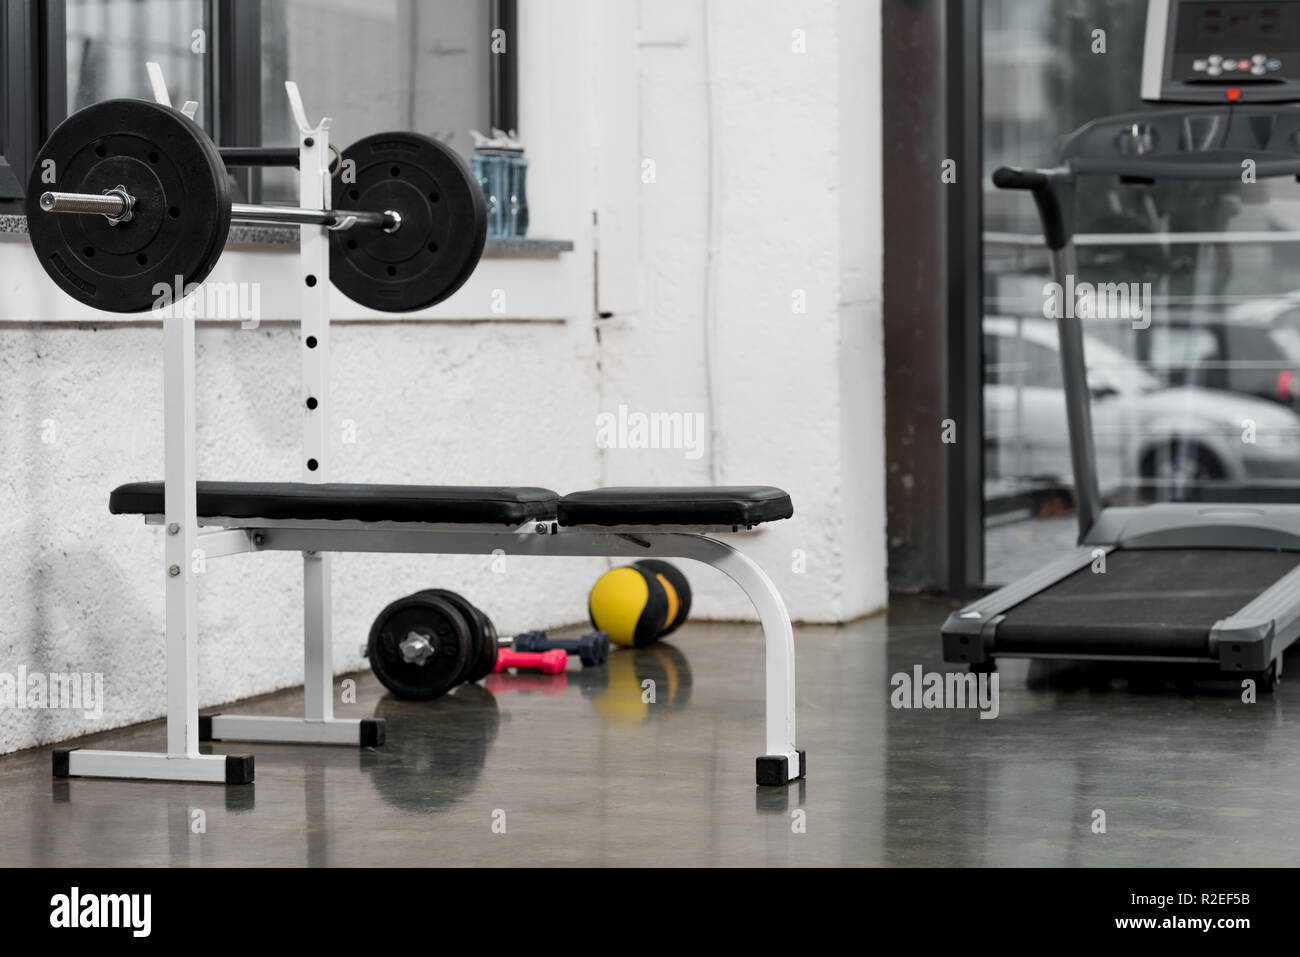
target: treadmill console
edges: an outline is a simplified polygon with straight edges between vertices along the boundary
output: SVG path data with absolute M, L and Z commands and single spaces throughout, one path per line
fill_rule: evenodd
M 1300 0 L 1149 0 L 1143 62 L 1141 95 L 1144 100 L 1188 103 L 1283 102 L 1300 101 Z

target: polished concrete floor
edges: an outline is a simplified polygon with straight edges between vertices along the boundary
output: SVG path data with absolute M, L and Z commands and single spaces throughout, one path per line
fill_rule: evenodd
M 215 751 L 256 753 L 257 783 L 243 788 L 50 777 L 48 748 L 0 758 L 0 865 L 1097 865 L 1296 865 L 1300 857 L 1300 680 L 1244 705 L 1239 690 L 1210 683 L 1172 687 L 1147 677 L 1004 665 L 998 718 L 983 721 L 971 710 L 895 710 L 890 706 L 891 674 L 941 668 L 937 631 L 950 606 L 935 599 L 897 598 L 890 612 L 841 628 L 797 627 L 800 746 L 808 750 L 809 778 L 786 789 L 755 789 L 754 758 L 762 743 L 762 647 L 757 626 L 693 624 L 652 650 L 618 652 L 607 667 L 547 678 L 502 676 L 428 704 L 394 701 L 368 673 L 359 677 L 359 704 L 339 708 L 342 714 L 385 716 L 389 743 L 377 749 L 220 744 Z M 112 748 L 158 748 L 164 739 L 160 722 L 85 739 L 80 743 Z M 230 712 L 294 713 L 301 693 L 287 692 L 250 701 Z M 641 704 L 641 681 L 656 681 L 657 703 Z M 1098 810 L 1105 812 L 1105 833 L 1093 833 Z M 1289 663 L 1300 675 L 1300 652 Z

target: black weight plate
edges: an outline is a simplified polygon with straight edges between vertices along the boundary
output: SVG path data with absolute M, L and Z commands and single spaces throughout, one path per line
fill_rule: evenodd
M 466 682 L 477 682 L 494 671 L 497 658 L 497 633 L 495 627 L 486 614 L 458 593 L 444 589 L 428 589 L 419 593 L 438 596 L 452 603 L 476 625 L 475 630 L 476 643 L 472 647 L 462 679 Z
M 448 298 L 466 281 L 478 263 L 486 240 L 487 210 L 481 187 L 465 161 L 452 149 L 429 137 L 409 132 L 378 133 L 358 141 L 343 152 L 344 170 L 349 169 L 348 161 L 355 163 L 355 182 L 345 183 L 342 174 L 334 180 L 333 205 L 339 210 L 395 211 L 402 216 L 401 227 L 391 234 L 371 226 L 331 232 L 331 278 L 338 288 L 361 305 L 383 311 L 397 312 L 419 310 Z
M 480 618 L 480 628 L 484 639 L 480 648 L 480 655 L 466 675 L 466 682 L 478 682 L 494 671 L 498 656 L 498 634 L 492 621 L 482 612 L 475 608 Z
M 461 680 L 474 640 L 469 621 L 454 604 L 434 595 L 417 593 L 391 602 L 377 617 L 369 634 L 368 653 L 373 672 L 387 688 L 399 697 L 424 700 L 435 698 L 443 694 Z M 423 636 L 434 646 L 434 655 L 423 663 L 407 662 L 401 655 L 400 644 L 412 631 Z
M 457 684 L 472 680 L 468 674 L 475 669 L 482 653 L 484 630 L 483 626 L 484 616 L 475 606 L 460 594 L 447 589 L 432 588 L 422 590 L 416 594 L 432 596 L 449 602 L 463 615 L 470 626 L 471 636 L 465 667 L 457 680 Z
M 39 261 L 55 283 L 74 298 L 92 307 L 115 312 L 142 312 L 159 303 L 158 283 L 174 291 L 179 276 L 183 288 L 207 278 L 224 248 L 231 215 L 228 183 L 218 151 L 201 128 L 174 109 L 143 100 L 120 99 L 101 102 L 71 115 L 54 130 L 36 158 L 28 184 L 26 206 L 28 230 Z M 113 225 L 104 216 L 49 213 L 39 209 L 40 195 L 47 190 L 98 194 L 121 185 L 136 199 L 131 220 Z M 47 161 L 53 161 L 54 183 L 43 182 Z

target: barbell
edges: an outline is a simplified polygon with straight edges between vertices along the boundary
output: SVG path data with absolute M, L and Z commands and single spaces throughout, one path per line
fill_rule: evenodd
M 191 288 L 206 279 L 221 255 L 232 221 L 323 226 L 329 230 L 331 279 L 338 288 L 361 305 L 383 311 L 412 311 L 445 300 L 465 282 L 479 261 L 486 238 L 486 203 L 480 186 L 464 159 L 437 140 L 410 131 L 368 135 L 341 153 L 343 175 L 334 179 L 331 210 L 231 203 L 226 165 L 220 150 L 197 124 L 180 112 L 150 101 L 122 99 L 100 102 L 71 115 L 53 131 L 36 158 L 28 185 L 27 220 L 31 241 L 43 268 L 64 291 L 89 306 L 115 312 L 140 312 L 160 305 L 159 289 Z
M 231 222 L 265 222 L 290 225 L 316 224 L 335 229 L 346 229 L 358 226 L 378 227 L 391 234 L 400 228 L 401 218 L 397 211 L 387 210 L 382 212 L 350 211 L 268 206 L 231 203 Z M 48 212 L 104 215 L 113 225 L 133 219 L 135 198 L 120 185 L 98 195 L 49 191 L 42 193 L 39 202 L 42 210 Z

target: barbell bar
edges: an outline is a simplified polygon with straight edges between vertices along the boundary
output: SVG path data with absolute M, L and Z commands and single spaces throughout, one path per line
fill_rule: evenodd
M 236 222 L 299 225 L 321 225 L 334 230 L 350 229 L 356 226 L 380 228 L 391 235 L 401 227 L 401 215 L 393 210 L 381 211 L 332 210 L 231 203 L 231 220 Z M 39 205 L 44 212 L 90 215 L 101 214 L 111 223 L 127 222 L 134 217 L 138 198 L 128 193 L 124 187 L 118 186 L 98 194 L 46 191 L 40 195 Z

